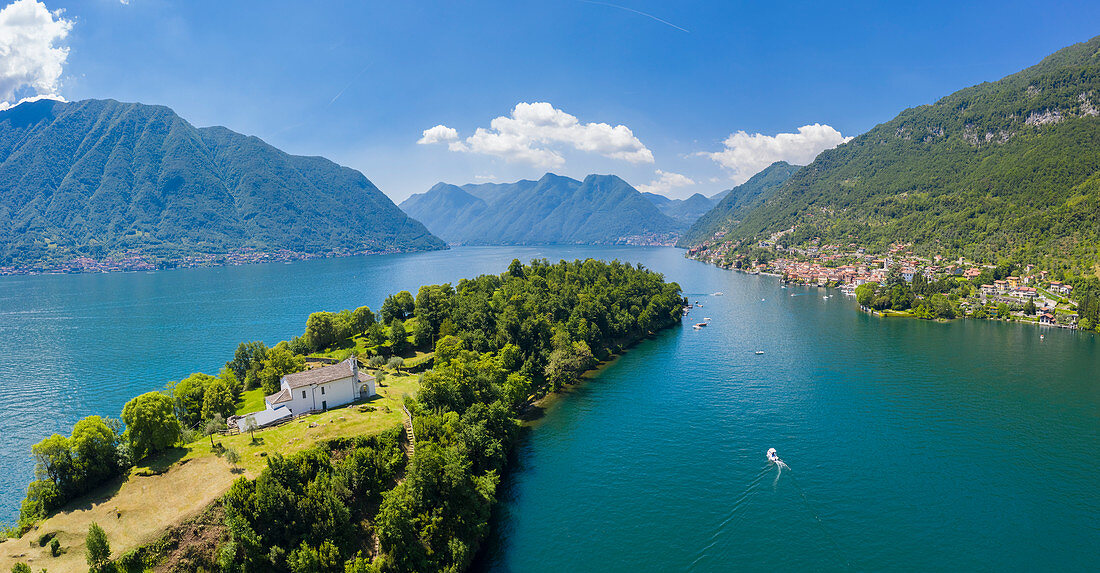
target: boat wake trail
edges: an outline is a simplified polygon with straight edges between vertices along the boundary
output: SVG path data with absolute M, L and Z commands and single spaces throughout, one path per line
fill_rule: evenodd
M 775 487 L 784 468 L 791 470 L 778 456 L 775 448 L 770 448 L 766 454 L 767 459 L 777 467 L 777 473 L 773 484 L 773 488 Z
M 713 527 L 713 531 L 707 542 L 697 553 L 696 557 L 690 565 L 690 569 L 694 569 L 699 562 L 704 559 L 719 540 L 723 531 L 732 523 L 735 525 L 743 519 L 745 510 L 758 491 L 760 485 L 770 472 L 770 467 L 764 467 L 737 497 L 727 512 L 723 515 L 721 520 Z

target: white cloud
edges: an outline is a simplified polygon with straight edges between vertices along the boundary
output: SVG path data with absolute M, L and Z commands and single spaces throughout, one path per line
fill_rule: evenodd
M 709 157 L 731 172 L 731 177 L 736 183 L 740 184 L 773 163 L 780 160 L 799 165 L 807 165 L 822 151 L 833 148 L 853 138 L 844 136 L 832 126 L 815 123 L 798 128 L 798 133 L 780 133 L 773 136 L 764 135 L 759 133 L 751 134 L 741 131 L 732 134 L 723 142 L 725 149 L 717 152 L 703 152 L 699 154 Z
M 17 103 L 11 104 L 6 101 L 0 101 L 0 112 L 17 106 L 24 103 L 33 102 L 43 100 L 51 100 L 65 102 L 65 98 L 59 95 L 53 94 L 46 95 L 37 95 L 20 99 Z
M 422 132 L 422 137 L 416 142 L 423 145 L 454 141 L 458 139 L 457 130 L 443 125 L 437 125 Z
M 28 90 L 44 95 L 52 95 L 57 93 L 62 72 L 69 51 L 68 47 L 59 44 L 66 38 L 73 25 L 73 21 L 64 19 L 60 10 L 52 12 L 41 2 L 34 0 L 17 0 L 0 10 L 0 101 L 9 101 L 18 95 L 26 95 Z
M 448 141 L 450 151 L 478 153 L 496 156 L 511 162 L 523 162 L 545 168 L 562 166 L 565 160 L 559 150 L 563 147 L 636 163 L 650 163 L 654 162 L 652 152 L 624 125 L 612 126 L 606 123 L 581 123 L 578 118 L 552 106 L 548 102 L 522 103 L 515 105 L 509 116 L 501 116 L 491 120 L 489 128 L 478 128 L 475 133 L 464 140 L 458 140 L 456 131 L 442 125 L 424 131 L 420 143 L 436 143 Z M 433 135 L 452 134 L 450 139 L 431 139 L 428 134 L 437 129 Z
M 659 169 L 655 171 L 656 177 L 651 183 L 635 186 L 639 191 L 660 194 L 664 194 L 675 188 L 695 185 L 697 182 L 686 176 L 681 174 L 663 171 Z

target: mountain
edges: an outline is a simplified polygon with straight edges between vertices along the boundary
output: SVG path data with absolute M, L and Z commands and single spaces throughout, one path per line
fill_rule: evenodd
M 196 128 L 166 107 L 102 100 L 70 102 L 43 100 L 19 105 L 0 113 L 0 265 L 19 265 L 81 256 L 104 257 L 131 251 L 168 259 L 200 253 L 223 253 L 231 249 L 286 250 L 316 254 L 437 249 L 446 246 L 421 224 L 405 215 L 361 173 L 319 157 L 292 156 L 254 138 L 219 127 Z
M 801 167 L 779 161 L 766 168 L 740 185 L 714 196 L 721 198 L 714 207 L 696 219 L 691 226 L 680 238 L 677 246 L 690 246 L 710 238 L 717 232 L 724 230 L 737 223 L 757 201 L 766 200 L 783 183 Z
M 841 244 L 857 243 L 880 250 L 895 242 L 913 242 L 913 251 L 965 256 L 984 261 L 1012 258 L 1087 269 L 1095 264 L 1100 232 L 1100 41 L 1099 37 L 1060 50 L 1036 65 L 992 83 L 984 83 L 955 92 L 930 105 L 905 110 L 895 118 L 818 157 L 728 229 L 727 240 L 759 239 L 796 224 L 797 228 L 782 241 L 797 245 L 816 237 Z
M 613 175 L 589 175 L 582 181 L 548 173 L 537 181 L 526 180 L 505 184 L 470 184 L 461 186 L 439 183 L 426 192 L 409 197 L 399 205 L 409 215 L 424 222 L 433 233 L 452 244 L 608 244 L 619 243 L 650 244 L 671 242 L 686 224 L 660 212 L 652 202 L 623 180 Z
M 709 198 L 699 193 L 694 194 L 686 199 L 672 199 L 656 193 L 645 192 L 641 194 L 651 201 L 663 214 L 683 222 L 687 225 L 691 225 L 701 216 L 713 208 L 720 199 L 721 194 L 715 195 L 719 198 Z

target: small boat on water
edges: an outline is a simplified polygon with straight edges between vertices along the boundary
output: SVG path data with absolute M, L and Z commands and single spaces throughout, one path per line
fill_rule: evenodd
M 767 299 L 763 298 L 762 297 L 761 302 L 763 302 Z
M 757 355 L 763 355 L 765 351 L 759 350 L 754 353 Z
M 704 317 L 704 321 L 707 322 L 711 321 L 712 319 L 709 317 Z
M 713 293 L 712 296 L 724 296 L 724 293 L 720 291 Z
M 705 322 L 700 323 L 695 324 L 696 329 L 697 328 L 700 328 L 708 326 L 709 325 Z
M 693 325 L 693 329 L 696 330 L 701 330 L 701 327 L 698 325 Z
M 779 460 L 776 449 L 774 448 L 769 448 L 766 454 L 768 460 L 773 463 Z

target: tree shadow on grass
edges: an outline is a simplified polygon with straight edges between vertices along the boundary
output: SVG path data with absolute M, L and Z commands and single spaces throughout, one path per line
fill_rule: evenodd
M 155 455 L 147 457 L 136 464 L 133 473 L 136 475 L 158 475 L 164 473 L 181 460 L 188 454 L 188 449 L 180 447 L 174 447 Z

